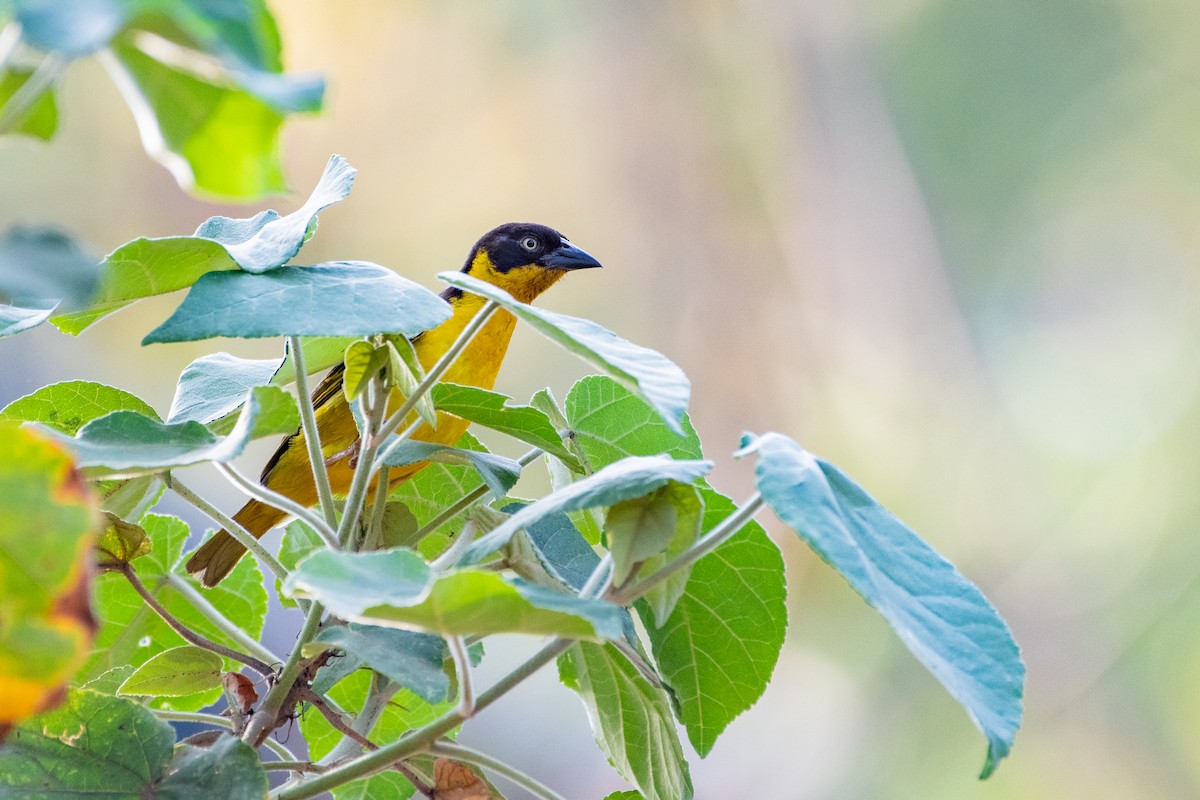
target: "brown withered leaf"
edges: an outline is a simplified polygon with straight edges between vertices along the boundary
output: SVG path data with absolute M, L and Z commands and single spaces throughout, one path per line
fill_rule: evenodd
M 438 758 L 435 762 L 433 796 L 434 800 L 500 800 L 497 796 L 493 795 L 486 783 L 466 765 L 446 758 Z
M 225 695 L 229 703 L 231 709 L 235 709 L 244 714 L 248 714 L 259 698 L 251 680 L 245 676 L 235 672 L 226 672 L 222 678 Z

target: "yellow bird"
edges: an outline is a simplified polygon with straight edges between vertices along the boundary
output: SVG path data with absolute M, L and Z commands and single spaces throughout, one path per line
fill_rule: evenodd
M 597 260 L 548 226 L 526 223 L 508 223 L 488 232 L 473 247 L 461 271 L 504 289 L 520 301 L 529 303 L 569 271 L 602 266 Z M 332 368 L 312 395 L 321 444 L 334 494 L 347 494 L 353 477 L 350 453 L 359 433 L 342 390 L 343 366 Z M 516 317 L 501 308 L 487 322 L 444 374 L 443 381 L 489 389 L 493 386 L 516 323 Z M 313 506 L 318 499 L 303 429 L 285 439 L 264 468 L 259 482 L 303 505 Z M 452 287 L 440 295 L 452 305 L 452 317 L 438 326 L 419 335 L 412 341 L 421 364 L 427 371 L 438 361 L 487 301 Z M 202 545 L 188 561 L 185 568 L 210 588 L 223 579 L 247 551 L 223 529 Z M 252 499 L 233 518 L 258 539 L 286 517 L 286 513 Z M 418 441 L 455 445 L 470 423 L 439 412 L 436 430 L 425 423 L 411 437 Z M 428 465 L 426 461 L 390 470 L 390 486 L 394 487 Z M 406 399 L 396 390 L 389 399 L 389 413 Z

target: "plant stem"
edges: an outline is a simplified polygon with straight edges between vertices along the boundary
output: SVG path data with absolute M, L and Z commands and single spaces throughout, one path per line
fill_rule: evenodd
M 0 31 L 0 71 L 6 70 L 9 60 L 15 52 L 20 41 L 22 32 L 20 22 L 12 21 L 5 25 Z
M 455 710 L 430 723 L 403 736 L 397 740 L 330 770 L 319 777 L 277 789 L 271 796 L 272 800 L 301 800 L 319 795 L 330 789 L 386 768 L 396 761 L 428 748 L 431 744 L 464 721 L 460 713 Z M 556 638 L 477 697 L 475 704 L 476 715 L 550 661 L 570 648 L 575 642 L 571 639 Z
M 267 664 L 281 664 L 282 660 L 236 625 L 229 620 L 200 592 L 180 575 L 168 572 L 164 577 L 169 585 L 188 601 L 195 609 L 215 626 L 247 652 Z
M 281 494 L 270 489 L 264 485 L 251 481 L 229 464 L 215 463 L 216 469 L 245 494 L 267 505 L 285 512 L 301 520 L 315 530 L 330 548 L 337 549 L 337 544 L 334 532 L 328 524 L 310 510 Z
M 621 605 L 629 604 L 675 573 L 690 566 L 713 551 L 741 529 L 760 510 L 764 503 L 760 492 L 755 492 L 746 502 L 672 561 L 666 564 L 662 568 L 638 582 L 611 592 L 610 600 Z
M 277 680 L 253 716 L 242 737 L 249 744 L 256 746 L 269 735 L 268 725 L 274 724 L 299 675 L 303 659 L 302 654 L 303 647 L 313 638 L 320 623 L 324 609 L 318 602 L 313 601 L 309 607 L 304 623 L 299 633 L 295 644 Z
M 0 109 L 0 134 L 9 133 L 21 120 L 23 115 L 37 101 L 59 76 L 67 64 L 67 60 L 55 54 L 49 54 L 41 61 L 30 76 Z
M 458 559 L 474 537 L 477 527 L 473 521 L 468 521 L 458 536 L 442 554 L 430 564 L 430 569 L 435 573 L 444 572 L 454 567 Z
M 206 713 L 177 711 L 173 710 L 151 708 L 152 713 L 160 719 L 167 721 L 206 724 L 228 729 L 232 726 L 229 718 Z M 284 746 L 275 740 L 268 738 L 263 744 L 282 759 L 289 761 L 295 760 L 295 755 Z
M 337 525 L 335 505 L 320 440 L 312 399 L 308 387 L 307 375 L 300 336 L 289 336 L 287 340 L 293 359 L 296 386 L 303 430 L 318 495 L 320 507 L 329 529 L 334 529 Z
M 612 558 L 611 553 L 605 553 L 596 566 L 583 587 L 579 590 L 579 596 L 583 598 L 592 597 L 602 593 L 602 588 L 612 574 Z
M 432 520 L 417 531 L 413 537 L 413 542 L 418 542 L 461 513 L 490 492 L 490 488 L 485 483 L 465 495 L 453 504 L 442 511 Z M 518 463 L 521 467 L 525 467 L 544 453 L 540 448 L 534 448 L 523 455 L 518 459 Z
M 389 417 L 380 432 L 380 436 L 385 438 L 396 431 L 423 395 L 427 393 L 437 382 L 475 335 L 500 306 L 494 301 L 489 299 L 466 326 L 450 347 L 427 373 L 424 379 L 396 412 Z
M 376 673 L 372 678 L 372 682 L 360 712 L 354 720 L 351 726 L 354 731 L 363 736 L 368 736 L 391 699 L 399 689 L 399 685 L 384 679 Z M 344 737 L 322 760 L 322 764 L 331 764 L 361 752 L 361 747 L 351 737 Z
M 371 550 L 378 549 L 382 541 L 382 524 L 386 507 L 388 492 L 390 485 L 390 467 L 385 464 L 380 467 L 377 474 L 375 499 L 372 508 L 371 518 L 363 544 L 363 549 Z
M 438 740 L 426 748 L 426 752 L 436 756 L 447 758 L 481 768 L 502 776 L 533 794 L 545 800 L 566 800 L 563 796 L 555 792 L 524 772 L 489 755 L 465 746 Z
M 347 497 L 340 526 L 337 532 L 337 538 L 341 547 L 349 549 L 353 531 L 358 522 L 365 500 L 380 443 L 384 437 L 378 434 L 382 416 L 386 408 L 387 395 L 382 393 L 376 395 L 366 422 L 367 428 L 361 433 L 358 460 Z
M 223 527 L 228 533 L 257 557 L 259 561 L 282 581 L 287 578 L 288 572 L 259 542 L 254 536 L 182 483 L 169 472 L 164 472 L 162 477 L 167 486 Z
M 288 770 L 301 773 L 309 772 L 320 773 L 325 770 L 318 765 L 307 761 L 288 761 L 282 760 L 271 762 L 262 762 L 260 766 L 265 770 Z
M 255 658 L 214 642 L 186 627 L 169 612 L 146 587 L 137 576 L 135 570 L 128 564 L 124 564 L 119 570 L 147 605 L 174 631 L 190 644 L 244 664 L 264 676 L 274 676 L 270 666 Z
M 459 714 L 466 720 L 475 715 L 475 701 L 469 660 L 466 647 L 461 636 L 451 636 L 446 638 L 447 645 L 453 660 L 460 689 L 457 709 Z

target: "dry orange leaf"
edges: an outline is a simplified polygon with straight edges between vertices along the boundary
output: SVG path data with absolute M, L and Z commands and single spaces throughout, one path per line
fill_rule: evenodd
M 458 762 L 444 758 L 439 758 L 435 761 L 434 774 L 435 783 L 433 794 L 434 800 L 495 800 L 486 783 L 467 766 Z

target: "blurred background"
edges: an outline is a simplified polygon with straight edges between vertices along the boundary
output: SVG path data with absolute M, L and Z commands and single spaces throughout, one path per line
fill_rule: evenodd
M 590 318 L 677 361 L 694 380 L 692 412 L 724 492 L 740 499 L 752 490 L 751 466 L 731 459 L 741 430 L 785 432 L 849 472 L 982 587 L 1011 625 L 1028 661 L 1027 717 L 1011 757 L 988 783 L 976 782 L 985 743 L 960 709 L 854 593 L 766 513 L 789 565 L 791 629 L 771 688 L 692 769 L 699 798 L 1179 798 L 1200 796 L 1200 572 L 1197 353 L 1200 349 L 1200 92 L 1199 7 L 1187 1 L 930 0 L 491 3 L 277 1 L 288 69 L 324 71 L 330 86 L 324 114 L 290 121 L 283 136 L 291 195 L 248 207 L 209 204 L 183 194 L 164 168 L 146 158 L 118 92 L 94 60 L 72 65 L 61 90 L 62 130 L 50 145 L 0 142 L 0 227 L 54 219 L 102 254 L 133 237 L 191 233 L 206 216 L 298 207 L 334 151 L 360 169 L 352 197 L 327 211 L 300 262 L 365 258 L 436 288 L 433 273 L 458 267 L 477 236 L 504 220 L 536 220 L 557 227 L 607 266 L 559 285 L 540 304 Z M 73 339 L 46 327 L 0 343 L 0 404 L 59 379 L 99 379 L 136 393 L 165 413 L 181 368 L 218 348 L 253 358 L 279 354 L 278 341 L 135 346 L 179 302 L 179 295 L 142 302 Z M 623 786 L 591 742 L 582 707 L 549 670 L 464 729 L 464 739 L 510 759 L 572 798 L 598 797 Z M 584 366 L 529 331 L 519 331 L 497 387 L 523 400 L 548 382 L 561 399 Z M 198 471 L 190 482 L 232 510 L 242 501 L 215 473 Z M 274 444 L 251 450 L 240 466 L 254 474 Z M 291 617 L 276 612 L 271 626 L 287 642 Z M 510 656 L 501 648 L 489 669 L 499 673 Z M 517 640 L 510 661 L 534 646 Z

